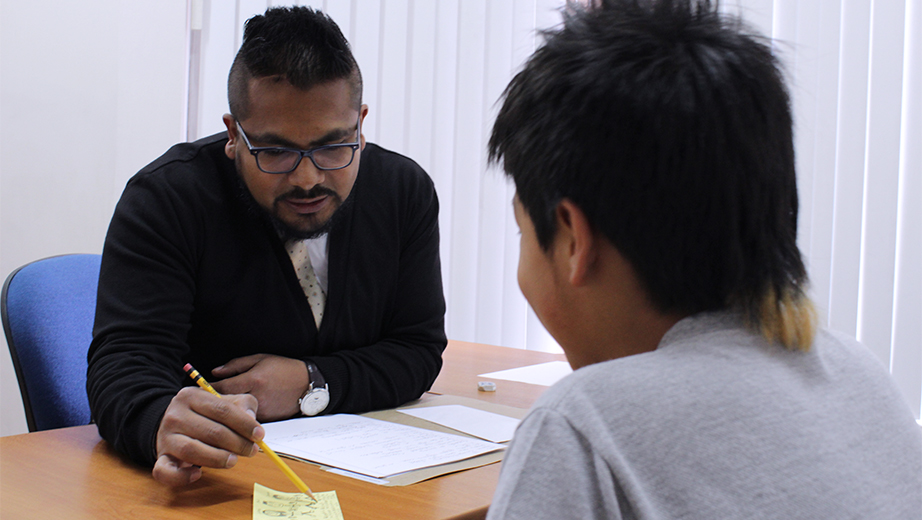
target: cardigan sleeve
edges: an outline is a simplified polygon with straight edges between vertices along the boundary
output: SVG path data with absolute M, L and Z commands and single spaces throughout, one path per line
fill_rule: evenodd
M 192 222 L 168 187 L 152 182 L 142 174 L 134 178 L 127 186 L 112 218 L 103 249 L 93 340 L 88 353 L 87 392 L 93 417 L 101 435 L 119 451 L 139 463 L 151 466 L 155 461 L 155 439 L 161 418 L 172 398 L 182 386 L 181 361 L 188 350 L 186 339 L 193 309 L 194 281 L 194 241 L 188 239 Z

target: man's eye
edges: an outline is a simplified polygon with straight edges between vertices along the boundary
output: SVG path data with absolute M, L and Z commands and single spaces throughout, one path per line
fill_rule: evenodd
M 291 152 L 285 150 L 277 149 L 272 149 L 270 150 L 264 150 L 260 152 L 265 155 L 267 159 L 270 158 L 276 158 L 284 156 Z

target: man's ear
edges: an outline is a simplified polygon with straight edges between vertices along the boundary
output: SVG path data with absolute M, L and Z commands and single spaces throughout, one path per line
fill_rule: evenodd
M 569 199 L 565 198 L 557 205 L 556 211 L 558 240 L 564 241 L 558 244 L 564 248 L 562 252 L 566 257 L 568 272 L 568 279 L 573 286 L 580 286 L 586 283 L 594 268 L 598 259 L 599 238 L 594 231 L 582 209 Z
M 235 161 L 236 153 L 236 147 L 238 136 L 236 122 L 233 116 L 229 114 L 224 114 L 222 118 L 227 130 L 228 136 L 228 140 L 225 146 L 225 153 L 228 158 Z
M 360 108 L 360 115 L 361 125 L 362 131 L 360 137 L 360 141 L 361 145 L 360 150 L 364 150 L 366 141 L 365 142 L 364 129 L 364 125 L 365 119 L 369 113 L 369 109 L 368 105 L 364 104 Z

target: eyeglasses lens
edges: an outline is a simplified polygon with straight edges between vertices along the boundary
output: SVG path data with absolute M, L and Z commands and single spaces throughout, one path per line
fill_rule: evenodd
M 293 171 L 298 165 L 301 159 L 301 154 L 295 151 L 277 150 L 262 150 L 257 153 L 257 159 L 258 167 L 264 171 L 275 173 L 283 173 Z M 314 165 L 319 168 L 327 170 L 344 168 L 352 162 L 355 149 L 351 146 L 333 146 L 315 150 L 311 155 Z
M 299 153 L 291 151 L 273 150 L 264 150 L 257 153 L 257 159 L 258 167 L 264 171 L 271 172 L 285 172 L 293 170 L 300 160 L 301 156 Z
M 323 148 L 315 151 L 312 155 L 314 162 L 319 168 L 332 169 L 342 168 L 351 163 L 355 149 L 351 146 L 338 146 L 336 147 Z

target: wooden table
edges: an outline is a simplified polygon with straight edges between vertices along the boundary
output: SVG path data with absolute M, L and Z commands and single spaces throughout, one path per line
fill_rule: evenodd
M 99 437 L 95 426 L 89 425 L 0 438 L 0 519 L 48 518 L 76 520 L 86 519 L 101 520 L 121 518 L 164 519 L 252 519 L 252 494 L 254 482 L 282 491 L 295 491 L 291 484 L 266 455 L 261 453 L 252 458 L 242 458 L 232 470 L 205 470 L 200 481 L 181 489 L 171 489 L 152 480 L 149 469 L 137 466 L 119 456 Z M 404 487 L 384 487 L 327 472 L 307 463 L 289 460 L 289 464 L 314 491 L 336 490 L 346 520 L 369 519 L 403 519 L 484 518 L 498 480 L 500 464 L 494 464 L 440 477 Z M 436 393 L 469 397 L 522 408 L 528 408 L 546 387 L 498 380 L 496 393 L 478 392 L 477 374 L 549 361 L 565 359 L 563 355 L 534 352 L 451 340 L 445 352 L 443 369 L 431 391 Z

